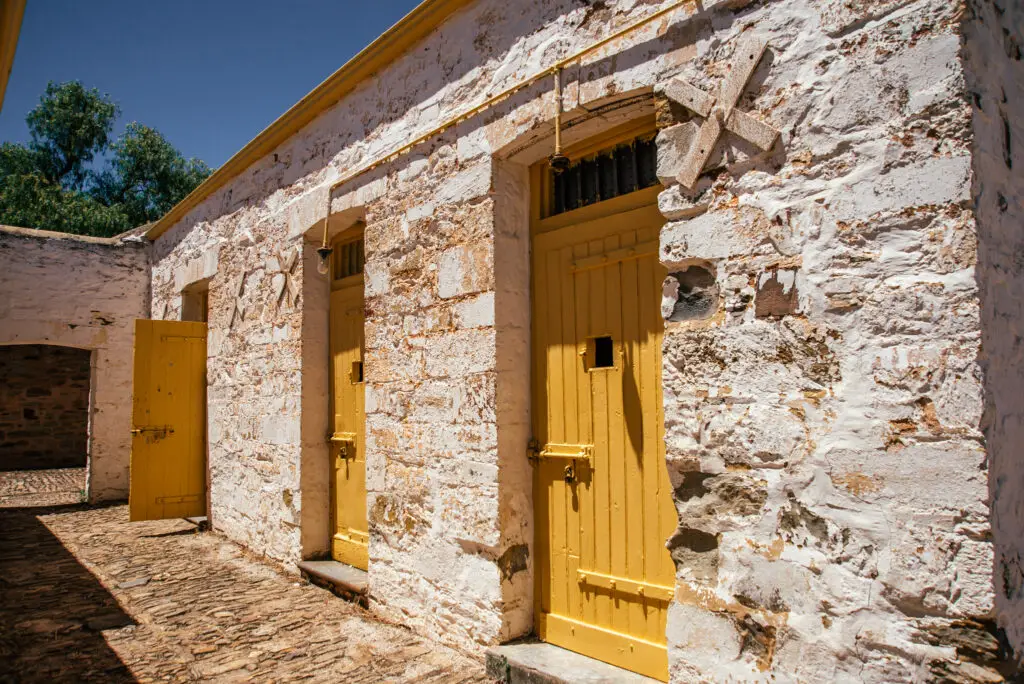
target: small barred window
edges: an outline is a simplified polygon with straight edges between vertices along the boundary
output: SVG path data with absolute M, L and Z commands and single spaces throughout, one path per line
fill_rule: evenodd
M 549 216 L 555 215 L 650 187 L 658 184 L 656 146 L 654 136 L 648 135 L 573 162 L 567 170 L 559 174 L 552 172 L 553 193 Z
M 365 264 L 364 245 L 364 239 L 354 241 L 336 245 L 333 254 L 334 263 L 333 272 L 333 279 L 337 280 L 362 273 Z

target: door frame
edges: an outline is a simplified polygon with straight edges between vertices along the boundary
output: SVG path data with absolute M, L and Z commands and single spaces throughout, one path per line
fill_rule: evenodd
M 333 320 L 333 293 L 360 284 L 364 289 L 363 295 L 365 299 L 365 276 L 363 271 L 346 277 L 335 278 L 337 260 L 341 254 L 339 247 L 346 244 L 365 240 L 365 221 L 356 221 L 352 225 L 333 236 L 330 243 L 332 252 L 329 262 L 329 270 L 326 278 L 328 282 L 328 343 L 327 347 L 328 397 L 328 432 L 326 436 L 328 447 L 327 451 L 328 465 L 328 505 L 329 509 L 326 551 L 328 559 L 334 559 L 334 539 L 338 528 L 337 503 L 338 491 L 333 462 L 335 458 L 335 447 L 331 439 L 334 432 L 335 398 L 335 363 L 332 338 Z M 362 428 L 364 446 L 366 438 L 365 416 Z M 365 336 L 365 315 L 363 324 Z M 362 389 L 365 393 L 365 379 Z M 365 464 L 365 446 L 363 456 Z M 369 543 L 367 539 L 367 551 Z
M 538 311 L 537 292 L 534 268 L 534 247 L 537 237 L 578 224 L 592 222 L 619 214 L 657 205 L 657 197 L 664 188 L 660 183 L 643 189 L 551 216 L 545 216 L 552 204 L 553 185 L 546 160 L 532 165 L 529 170 L 530 180 L 530 314 L 532 319 Z M 655 117 L 651 115 L 636 119 L 587 139 L 563 151 L 571 163 L 610 147 L 656 132 Z M 531 432 L 534 438 L 540 438 L 541 407 L 546 407 L 546 401 L 541 396 L 541 365 L 537 348 L 538 325 L 532 324 L 530 342 L 532 355 L 530 392 L 531 414 Z M 538 565 L 534 573 L 534 625 L 537 635 L 541 635 L 543 615 L 543 574 Z M 534 506 L 534 548 L 542 548 L 541 534 L 546 533 L 545 526 L 540 524 L 541 516 L 546 514 L 538 509 L 538 467 L 533 470 Z M 601 627 L 586 625 L 600 638 Z

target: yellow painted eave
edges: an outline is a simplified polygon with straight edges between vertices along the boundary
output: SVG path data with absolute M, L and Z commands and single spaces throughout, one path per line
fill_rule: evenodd
M 8 82 L 11 72 L 19 38 L 26 0 L 0 0 L 0 110 L 2 107 Z
M 434 30 L 452 14 L 474 0 L 424 0 L 413 10 L 315 88 L 259 134 L 219 168 L 205 181 L 153 225 L 145 237 L 155 240 L 202 202 L 253 164 L 268 154 L 370 77 L 381 70 Z

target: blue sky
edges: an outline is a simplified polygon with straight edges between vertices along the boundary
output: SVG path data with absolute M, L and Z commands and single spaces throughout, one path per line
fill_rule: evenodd
M 111 96 L 122 108 L 115 135 L 131 120 L 157 128 L 187 157 L 199 157 L 216 168 L 271 122 L 415 6 L 418 0 L 285 0 L 32 0 L 28 1 L 13 69 L 0 116 L 0 141 L 26 141 L 28 136 L 23 117 L 36 105 L 48 81 L 78 80 Z

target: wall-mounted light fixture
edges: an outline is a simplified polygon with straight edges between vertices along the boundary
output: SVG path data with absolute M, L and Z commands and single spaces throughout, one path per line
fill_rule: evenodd
M 330 269 L 330 258 L 333 250 L 328 243 L 328 217 L 325 216 L 324 223 L 324 229 L 322 245 L 316 250 L 318 255 L 318 261 L 317 270 L 320 275 L 327 275 Z

